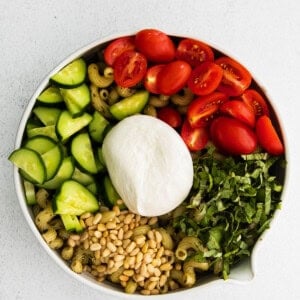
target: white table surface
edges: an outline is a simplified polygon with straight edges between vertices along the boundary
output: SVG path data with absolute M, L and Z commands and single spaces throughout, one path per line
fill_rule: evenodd
M 181 298 L 220 299 L 300 299 L 300 222 L 299 161 L 300 61 L 300 2 L 296 0 L 263 0 L 245 1 L 187 0 L 183 1 L 159 0 L 146 1 L 138 0 L 127 1 L 121 0 L 91 1 L 72 0 L 48 1 L 20 0 L 8 1 L 0 0 L 0 98 L 1 104 L 0 115 L 0 178 L 1 182 L 0 227 L 0 300 L 15 299 L 73 299 L 116 299 L 86 286 L 72 278 L 56 265 L 37 241 L 26 222 L 21 210 L 14 190 L 12 166 L 6 159 L 13 149 L 19 121 L 31 96 L 44 76 L 68 55 L 84 45 L 102 37 L 120 32 L 136 31 L 142 28 L 151 27 L 160 29 L 168 33 L 178 33 L 184 35 L 193 35 L 214 45 L 218 45 L 246 65 L 264 85 L 274 100 L 275 107 L 280 114 L 286 136 L 290 174 L 284 195 L 283 207 L 260 248 L 256 263 L 258 267 L 254 279 L 245 285 L 238 285 L 224 282 L 205 290 L 194 289 Z M 162 299 L 176 299 L 173 294 Z

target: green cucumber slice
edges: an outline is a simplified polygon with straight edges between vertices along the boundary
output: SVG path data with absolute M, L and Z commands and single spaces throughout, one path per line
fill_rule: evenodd
M 56 141 L 58 141 L 58 138 L 56 134 L 56 126 L 54 125 L 48 125 L 50 126 L 45 126 L 32 128 L 27 130 L 27 134 L 29 138 L 40 135 L 46 136 L 51 138 Z
M 33 183 L 38 183 L 42 184 L 46 178 L 46 171 L 43 159 L 39 153 L 31 149 L 24 148 L 20 148 L 13 151 L 8 159 L 16 166 L 22 171 L 21 174 L 24 178 Z
M 68 157 L 64 158 L 55 176 L 51 179 L 38 186 L 47 189 L 52 190 L 57 189 L 61 186 L 63 182 L 71 178 L 75 169 L 73 159 L 72 157 Z
M 41 156 L 44 162 L 46 170 L 46 180 L 49 180 L 54 177 L 54 176 L 57 172 L 62 162 L 63 158 L 63 152 L 60 146 L 61 145 L 56 145 L 56 146 L 43 154 Z
M 65 89 L 61 88 L 60 91 L 62 95 L 67 108 L 73 117 L 80 116 L 84 111 L 89 104 L 91 99 L 90 95 L 90 91 L 87 85 L 83 84 L 75 88 L 69 89 Z
M 104 116 L 97 111 L 95 111 L 93 115 L 93 120 L 90 122 L 89 127 L 89 133 L 92 139 L 97 142 L 101 144 L 103 140 L 106 132 L 108 130 L 106 130 L 110 123 L 104 117 Z
M 30 138 L 24 143 L 23 147 L 34 150 L 40 154 L 43 154 L 55 147 L 57 144 L 54 140 L 46 136 L 35 136 L 31 138 Z
M 50 106 L 55 105 L 56 105 L 63 102 L 63 98 L 62 95 L 61 95 L 58 87 L 50 86 L 40 94 L 37 98 L 37 102 L 41 103 L 41 104 Z
M 128 116 L 136 114 L 141 112 L 145 106 L 148 101 L 149 96 L 149 92 L 147 91 L 139 91 L 132 95 L 117 102 L 111 106 L 110 107 L 110 111 L 113 116 L 118 120 L 121 120 Z
M 65 228 L 68 231 L 75 231 L 78 233 L 82 232 L 84 228 L 82 226 L 79 221 L 77 216 L 75 215 L 60 215 L 61 218 Z
M 79 216 L 86 212 L 94 212 L 99 210 L 99 204 L 95 196 L 85 187 L 79 183 L 73 180 L 66 180 L 61 186 L 58 192 L 54 197 L 52 204 L 53 204 L 53 210 L 55 214 L 66 215 L 74 215 Z
M 94 155 L 92 146 L 89 134 L 84 132 L 79 134 L 72 139 L 71 146 L 71 152 L 75 160 L 82 169 L 92 174 L 96 174 L 98 172 L 98 168 L 96 160 Z
M 36 197 L 35 188 L 34 184 L 26 180 L 23 181 L 24 190 L 25 194 L 26 202 L 28 205 L 33 205 L 37 204 Z
M 73 87 L 76 86 L 80 85 L 84 81 L 86 77 L 87 69 L 85 61 L 81 58 L 78 58 L 70 63 L 55 74 L 50 78 L 51 81 L 59 86 Z
M 69 111 L 66 111 L 66 110 L 61 113 L 59 118 L 57 122 L 57 131 L 60 136 L 62 141 L 64 142 L 65 141 L 71 136 L 86 126 L 92 121 L 92 117 L 89 113 L 85 113 L 79 117 L 73 118 Z
M 59 116 L 62 111 L 61 109 L 50 107 L 49 107 L 38 106 L 33 109 L 33 112 L 40 121 L 46 126 L 51 125 L 55 125 L 57 122 Z
M 103 200 L 106 205 L 110 208 L 111 208 L 116 205 L 117 205 L 117 200 L 121 199 L 121 198 L 113 185 L 111 180 L 109 176 L 105 176 L 103 181 L 104 189 L 104 196 Z M 126 209 L 125 203 L 118 206 L 121 209 Z

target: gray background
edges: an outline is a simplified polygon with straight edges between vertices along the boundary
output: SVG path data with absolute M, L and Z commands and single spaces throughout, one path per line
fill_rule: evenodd
M 218 46 L 242 62 L 253 72 L 269 93 L 281 118 L 286 140 L 289 160 L 289 170 L 288 183 L 285 190 L 283 207 L 259 249 L 256 261 L 256 276 L 251 283 L 240 285 L 221 282 L 207 289 L 189 291 L 182 299 L 196 296 L 202 299 L 300 299 L 300 261 L 299 257 L 300 239 L 299 223 L 300 204 L 298 183 L 299 173 L 299 135 L 297 131 L 299 127 L 300 47 L 300 2 L 296 0 L 240 1 L 194 1 L 190 0 L 180 1 L 160 0 L 144 1 L 140 0 L 58 1 L 17 0 L 13 1 L 0 0 L 0 99 L 1 103 L 0 132 L 0 184 L 1 188 L 0 219 L 0 299 L 115 299 L 85 286 L 68 275 L 54 263 L 35 238 L 23 216 L 14 190 L 12 166 L 6 159 L 13 149 L 19 121 L 28 102 L 41 80 L 59 63 L 68 55 L 84 45 L 111 34 L 133 31 L 152 26 L 166 32 L 193 36 Z M 175 296 L 167 296 L 163 299 L 175 299 Z

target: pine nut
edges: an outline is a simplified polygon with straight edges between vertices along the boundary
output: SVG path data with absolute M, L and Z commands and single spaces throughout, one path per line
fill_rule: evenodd
M 160 268 L 161 271 L 169 271 L 173 268 L 171 264 L 169 263 L 165 263 L 161 265 Z
M 154 217 L 150 218 L 150 219 L 148 223 L 149 225 L 153 225 L 157 223 L 158 222 L 158 218 L 157 217 Z
M 126 256 L 122 255 L 118 254 L 119 255 L 114 256 L 114 259 L 117 263 L 119 261 L 123 261 L 125 257 Z
M 133 232 L 134 231 L 130 230 L 124 233 L 124 239 L 128 239 L 131 238 L 132 234 L 133 236 Z
M 102 254 L 102 258 L 103 256 L 104 258 L 109 256 L 111 252 L 110 251 L 107 247 L 106 250 L 105 248 Z
M 111 221 L 110 221 L 106 223 L 106 228 L 108 229 L 112 229 L 116 228 L 116 223 Z
M 129 277 L 132 277 L 134 275 L 134 271 L 132 270 L 125 270 L 124 269 L 123 274 Z
M 125 251 L 128 253 L 130 253 L 132 251 L 134 251 L 132 250 L 136 247 L 136 243 L 133 241 L 126 247 Z
M 115 252 L 117 249 L 115 245 L 113 243 L 109 242 L 107 243 L 107 247 L 111 252 Z
M 120 229 L 118 233 L 118 238 L 119 240 L 123 240 L 124 234 L 123 228 L 120 228 Z
M 101 213 L 97 213 L 94 218 L 92 223 L 94 224 L 92 225 L 95 225 L 99 223 L 102 218 L 102 214 Z
M 135 249 L 131 251 L 130 256 L 136 256 L 137 254 L 138 252 L 139 254 L 140 250 L 139 248 L 135 248 Z
M 90 248 L 91 251 L 96 251 L 101 249 L 101 245 L 99 243 L 95 243 L 91 245 Z

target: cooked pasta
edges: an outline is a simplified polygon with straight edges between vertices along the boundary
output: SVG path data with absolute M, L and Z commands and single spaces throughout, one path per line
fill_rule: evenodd
M 103 100 L 101 98 L 99 94 L 98 88 L 96 85 L 92 84 L 90 85 L 91 97 L 91 103 L 95 110 L 96 110 L 101 113 L 104 117 L 109 118 L 111 118 L 111 114 L 109 110 L 109 105 Z
M 99 67 L 94 63 L 93 63 L 88 66 L 88 75 L 90 82 L 99 88 L 105 88 L 109 86 L 113 83 L 114 79 L 113 74 L 113 69 L 109 67 L 106 67 L 109 69 L 104 69 L 104 76 L 100 75 L 99 71 Z
M 192 249 L 192 250 L 196 251 L 200 251 L 204 252 L 205 250 L 205 248 L 203 246 L 201 241 L 196 237 L 190 236 L 186 236 L 188 237 L 184 237 L 179 243 L 175 252 L 176 258 L 180 260 L 184 260 L 187 258 L 188 254 L 188 250 Z
M 52 209 L 51 205 L 48 205 L 47 207 L 38 213 L 35 219 L 35 222 L 40 231 L 48 230 L 47 229 L 51 226 L 47 223 L 51 220 L 55 217 L 55 216 Z
M 136 91 L 136 90 L 132 88 L 129 88 L 118 86 L 117 85 L 116 90 L 119 96 L 125 98 L 133 95 Z
M 160 233 L 162 237 L 162 241 L 161 242 L 165 249 L 172 250 L 174 248 L 174 244 L 171 236 L 164 228 L 157 228 L 156 230 Z
M 161 107 L 167 106 L 169 103 L 169 98 L 165 98 L 167 97 L 161 95 L 159 96 L 154 95 L 150 95 L 149 99 L 148 104 L 158 108 Z
M 42 208 L 46 208 L 49 203 L 49 198 L 48 200 L 49 195 L 48 191 L 46 189 L 42 188 L 41 188 L 37 190 L 36 195 L 36 200 L 38 205 Z
M 171 96 L 171 102 L 176 105 L 181 106 L 186 106 L 192 101 L 194 96 L 190 89 L 188 88 L 183 88 L 183 94 L 178 93 Z
M 57 234 L 56 230 L 51 227 L 48 230 L 42 234 L 43 237 L 47 244 L 48 242 L 48 244 L 52 241 L 56 239 L 57 235 Z
M 203 271 L 207 271 L 209 267 L 209 266 L 208 262 L 202 261 L 204 262 L 199 262 L 191 259 L 184 263 L 183 268 L 183 285 L 187 287 L 193 286 L 194 285 L 196 281 L 196 277 L 195 270 L 196 269 Z
M 146 105 L 143 111 L 143 113 L 150 116 L 157 117 L 157 113 L 156 108 L 152 105 Z

